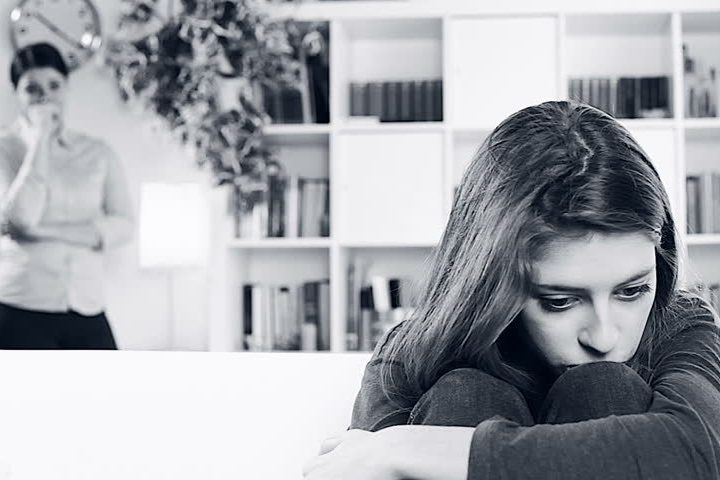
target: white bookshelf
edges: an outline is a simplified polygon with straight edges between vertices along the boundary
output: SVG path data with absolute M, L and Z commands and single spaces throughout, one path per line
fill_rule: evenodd
M 517 109 L 547 100 L 567 98 L 568 78 L 582 76 L 671 76 L 672 118 L 621 120 L 652 158 L 668 190 L 677 222 L 687 244 L 682 266 L 683 278 L 692 280 L 697 274 L 709 281 L 720 281 L 720 234 L 686 235 L 685 173 L 707 168 L 720 171 L 720 118 L 684 119 L 682 45 L 686 41 L 694 51 L 708 56 L 720 70 L 720 3 L 708 0 L 646 2 L 639 4 L 610 0 L 600 7 L 570 0 L 545 2 L 520 1 L 507 5 L 495 2 L 410 0 L 405 2 L 389 1 L 325 2 L 273 7 L 272 14 L 330 22 L 330 125 L 271 125 L 266 131 L 268 143 L 278 148 L 280 158 L 290 173 L 330 178 L 331 229 L 329 238 L 228 239 L 226 251 L 217 257 L 219 320 L 212 321 L 211 350 L 238 350 L 242 323 L 239 289 L 243 283 L 303 281 L 329 277 L 331 285 L 331 351 L 344 351 L 347 304 L 347 268 L 356 259 L 368 264 L 369 274 L 419 277 L 444 228 L 455 188 L 478 146 L 500 120 Z M 352 121 L 349 117 L 349 83 L 355 81 L 378 81 L 443 78 L 443 121 L 433 122 L 381 123 Z

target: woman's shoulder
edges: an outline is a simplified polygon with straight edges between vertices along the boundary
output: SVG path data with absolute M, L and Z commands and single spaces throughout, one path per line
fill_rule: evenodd
M 720 327 L 720 317 L 716 309 L 707 300 L 697 293 L 683 289 L 679 289 L 668 307 L 669 314 L 676 325 L 678 330 L 682 330 L 700 325 L 706 325 L 713 324 Z
M 389 360 L 388 355 L 389 347 L 392 342 L 400 333 L 403 322 L 399 322 L 386 331 L 377 342 L 375 346 L 369 364 L 376 364 L 383 363 Z

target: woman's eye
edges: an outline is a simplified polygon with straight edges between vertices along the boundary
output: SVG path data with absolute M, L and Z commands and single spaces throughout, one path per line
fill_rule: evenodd
M 28 84 L 25 90 L 28 94 L 33 95 L 40 93 L 40 89 L 38 85 L 34 84 Z
M 57 82 L 51 82 L 50 85 L 50 89 L 54 91 L 58 90 L 60 88 L 60 84 Z
M 572 298 L 565 297 L 563 298 L 540 298 L 539 303 L 542 309 L 549 312 L 559 312 L 567 310 L 575 304 L 576 300 Z
M 650 291 L 650 285 L 646 284 L 625 288 L 620 290 L 619 293 L 620 298 L 627 300 L 632 300 L 636 299 L 640 297 L 644 294 Z

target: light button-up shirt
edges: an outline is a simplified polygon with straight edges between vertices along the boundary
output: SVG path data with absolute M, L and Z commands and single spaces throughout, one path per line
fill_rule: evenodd
M 72 225 L 93 224 L 101 237 L 101 249 L 93 249 L 54 240 L 18 241 L 7 235 L 0 238 L 0 302 L 30 310 L 56 312 L 74 310 L 87 315 L 95 315 L 105 309 L 103 250 L 117 246 L 129 241 L 133 236 L 134 212 L 122 165 L 113 150 L 101 140 L 70 130 L 64 131 L 64 146 L 55 141 L 50 144 L 47 172 L 30 171 L 22 184 L 13 186 L 24 161 L 26 146 L 19 136 L 17 124 L 0 132 L 0 209 L 4 214 L 4 219 L 21 227 L 65 224 Z

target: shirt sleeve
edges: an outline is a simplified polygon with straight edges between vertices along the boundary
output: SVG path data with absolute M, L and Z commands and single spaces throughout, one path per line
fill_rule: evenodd
M 556 425 L 546 424 L 524 427 L 499 417 L 484 421 L 476 427 L 471 444 L 468 475 L 468 480 L 557 478 L 591 480 L 612 478 L 635 479 L 720 479 L 720 334 L 711 314 L 706 314 L 704 319 L 681 331 L 668 340 L 669 348 L 658 361 L 652 382 L 653 396 L 647 413 L 602 418 L 575 423 Z
M 369 362 L 366 366 L 362 380 L 360 390 L 354 402 L 350 428 L 376 431 L 390 426 L 407 424 L 408 418 L 413 405 L 407 402 L 399 404 L 390 400 L 386 395 L 382 387 L 381 376 L 381 369 L 383 365 L 388 365 L 384 356 L 386 352 L 386 347 L 391 337 L 396 332 L 398 325 L 387 332 L 378 343 Z M 390 365 L 400 374 L 402 369 L 400 364 Z
M 125 174 L 120 160 L 112 149 L 105 145 L 107 160 L 107 170 L 103 192 L 103 215 L 95 222 L 101 238 L 101 248 L 106 249 L 121 245 L 130 241 L 134 232 L 135 220 L 134 210 L 129 191 Z
M 37 162 L 28 163 L 24 162 L 25 148 L 19 145 L 15 145 L 11 137 L 6 136 L 0 139 L 0 219 L 2 223 L 8 221 L 21 228 L 31 228 L 37 226 L 44 213 L 48 196 L 48 190 L 45 177 L 36 167 Z

